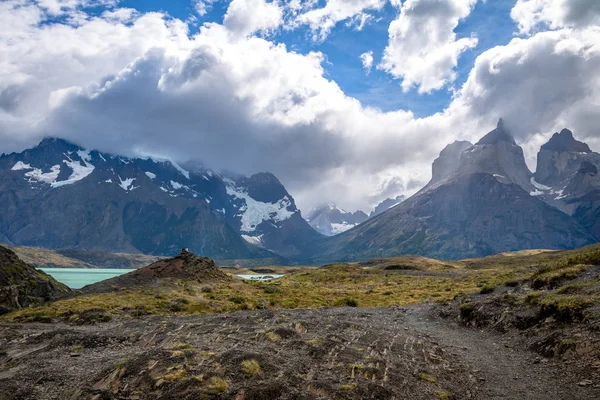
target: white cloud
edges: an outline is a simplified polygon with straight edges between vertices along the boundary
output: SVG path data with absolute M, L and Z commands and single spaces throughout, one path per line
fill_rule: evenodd
M 373 51 L 370 51 L 363 53 L 359 56 L 362 62 L 363 67 L 367 75 L 370 73 L 373 63 Z
M 529 34 L 538 29 L 547 26 L 552 29 L 557 29 L 567 27 L 577 28 L 592 25 L 600 25 L 600 1 L 596 0 L 518 0 L 511 11 L 511 18 L 518 24 L 519 34 Z
M 389 41 L 379 67 L 389 73 L 396 78 L 402 78 L 402 87 L 405 92 L 418 85 L 419 93 L 427 93 L 440 89 L 449 82 L 453 82 L 455 78 L 454 69 L 457 65 L 459 56 L 466 50 L 475 47 L 478 42 L 476 37 L 461 38 L 457 39 L 454 31 L 460 20 L 465 18 L 469 15 L 477 0 L 407 0 L 401 5 L 399 17 L 389 25 Z
M 355 25 L 357 30 L 361 30 L 367 21 L 373 17 L 364 11 L 373 10 L 381 10 L 385 4 L 385 0 L 327 0 L 323 7 L 310 9 L 297 17 L 293 24 L 305 24 L 309 26 L 314 33 L 313 40 L 324 40 L 336 24 L 341 21 L 350 20 L 350 24 Z
M 193 0 L 193 5 L 196 12 L 199 16 L 203 16 L 207 14 L 212 8 L 213 4 L 218 0 Z
M 127 155 L 151 154 L 184 160 L 199 157 L 209 166 L 250 173 L 269 170 L 277 175 L 304 209 L 321 202 L 334 201 L 346 209 L 368 208 L 384 197 L 413 192 L 429 179 L 431 162 L 446 144 L 457 139 L 475 140 L 493 127 L 498 117 L 503 115 L 531 157 L 532 143 L 540 143 L 558 128 L 569 127 L 592 146 L 599 145 L 597 127 L 600 123 L 600 69 L 599 28 L 593 26 L 580 30 L 565 29 L 514 39 L 507 45 L 487 50 L 479 56 L 466 82 L 447 109 L 425 118 L 417 118 L 408 110 L 385 112 L 363 106 L 327 77 L 322 64 L 326 56 L 317 52 L 302 54 L 250 33 L 273 28 L 277 22 L 265 23 L 255 21 L 253 16 L 230 7 L 231 15 L 237 14 L 240 24 L 205 24 L 191 37 L 184 22 L 156 13 L 134 14 L 129 22 L 87 15 L 77 27 L 43 22 L 46 13 L 32 3 L 17 7 L 17 2 L 0 2 L 0 134 L 1 152 L 19 150 L 36 142 L 43 135 L 52 134 L 71 139 L 88 147 Z
M 40 8 L 53 15 L 61 15 L 82 7 L 100 7 L 113 6 L 117 4 L 120 0 L 37 0 L 37 3 Z
M 281 9 L 275 1 L 269 2 L 262 0 L 232 0 L 224 17 L 223 25 L 230 31 L 237 34 L 245 36 L 258 32 L 268 32 L 278 27 L 282 22 L 283 13 Z

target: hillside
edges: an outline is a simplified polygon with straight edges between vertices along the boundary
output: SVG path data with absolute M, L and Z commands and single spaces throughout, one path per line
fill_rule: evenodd
M 67 294 L 70 290 L 68 287 L 58 282 L 50 276 L 41 271 L 24 262 L 12 251 L 4 247 L 0 246 L 0 314 L 3 314 L 30 306 L 34 306 L 39 305 L 47 301 L 54 300 Z

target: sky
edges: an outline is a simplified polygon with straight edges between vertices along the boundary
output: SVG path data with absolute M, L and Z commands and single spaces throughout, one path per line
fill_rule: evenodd
M 2 0 L 0 10 L 0 153 L 24 150 L 47 136 L 63 137 L 87 148 L 128 156 L 154 155 L 179 161 L 200 160 L 210 168 L 250 174 L 266 170 L 276 174 L 303 210 L 331 201 L 348 210 L 369 210 L 384 198 L 413 194 L 431 178 L 431 164 L 445 146 L 456 140 L 476 141 L 494 127 L 499 117 L 503 118 L 524 150 L 528 165 L 534 170 L 538 149 L 554 132 L 566 127 L 596 151 L 600 150 L 600 3 L 596 0 L 222 0 Z

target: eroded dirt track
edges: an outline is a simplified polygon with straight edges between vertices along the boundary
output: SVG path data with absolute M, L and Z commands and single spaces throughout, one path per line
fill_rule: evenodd
M 372 309 L 342 308 L 313 310 L 273 311 L 255 311 L 210 315 L 128 318 L 87 326 L 74 326 L 61 323 L 1 324 L 0 332 L 0 399 L 187 399 L 212 398 L 235 399 L 587 399 L 600 398 L 596 371 L 583 371 L 557 360 L 545 360 L 523 348 L 514 337 L 462 327 L 450 320 L 439 318 L 436 306 L 422 306 Z

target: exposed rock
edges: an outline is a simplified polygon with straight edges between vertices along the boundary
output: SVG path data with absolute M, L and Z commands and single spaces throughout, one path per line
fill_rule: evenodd
M 309 212 L 306 219 L 313 228 L 322 234 L 328 236 L 332 236 L 346 231 L 354 227 L 363 222 L 368 218 L 367 214 L 360 210 L 353 212 L 349 212 L 336 206 L 335 204 L 331 203 L 314 208 L 314 209 Z
M 440 182 L 454 174 L 460 165 L 460 160 L 462 152 L 472 146 L 472 143 L 465 141 L 456 141 L 451 144 L 447 145 L 441 152 L 438 158 L 433 162 L 432 169 L 432 179 L 430 184 L 434 184 Z
M 21 261 L 14 252 L 4 247 L 0 246 L 0 314 L 2 314 L 31 305 L 39 304 L 62 296 L 69 292 L 69 288 L 53 279 L 52 277 Z
M 503 251 L 543 248 L 550 249 L 567 249 L 594 243 L 596 239 L 578 223 L 567 215 L 530 194 L 536 190 L 524 160 L 523 151 L 514 141 L 501 120 L 496 128 L 476 144 L 461 152 L 458 167 L 441 181 L 433 181 L 418 193 L 399 205 L 365 222 L 355 229 L 329 239 L 319 246 L 310 260 L 314 262 L 344 261 L 357 260 L 373 257 L 413 254 L 444 259 L 456 259 L 483 256 Z M 456 160 L 456 151 L 465 145 L 456 145 L 448 159 Z
M 399 204 L 405 200 L 407 199 L 404 195 L 400 195 L 395 198 L 388 198 L 379 203 L 370 214 L 368 218 L 371 218 L 382 213 L 383 212 Z

